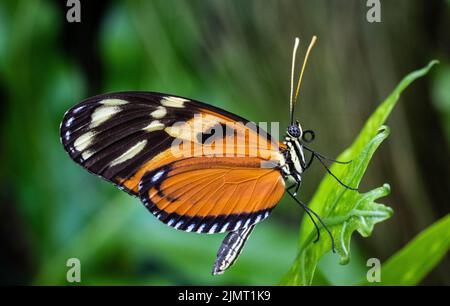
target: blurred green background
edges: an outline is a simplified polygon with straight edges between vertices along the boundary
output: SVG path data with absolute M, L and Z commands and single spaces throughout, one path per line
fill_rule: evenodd
M 395 209 L 394 217 L 376 227 L 373 237 L 363 239 L 356 235 L 352 247 L 352 262 L 347 266 L 339 266 L 337 256 L 328 255 L 320 263 L 316 284 L 351 285 L 366 275 L 366 259 L 373 257 L 385 260 L 424 228 L 449 212 L 450 158 L 450 1 L 382 1 L 381 23 L 368 23 L 366 1 L 219 0 L 81 1 L 81 23 L 67 23 L 66 18 L 66 1 L 0 1 L 0 107 L 2 144 L 0 148 L 0 284 L 66 284 L 66 260 L 74 256 L 82 262 L 82 284 L 150 284 L 215 285 L 234 284 L 269 285 L 278 283 L 295 258 L 301 209 L 285 196 L 269 219 L 257 227 L 236 265 L 221 277 L 210 276 L 210 270 L 223 235 L 201 235 L 176 231 L 154 219 L 139 202 L 82 169 L 69 159 L 59 141 L 59 122 L 67 109 L 86 97 L 105 92 L 127 90 L 160 91 L 193 98 L 224 108 L 253 121 L 281 121 L 283 130 L 287 124 L 291 50 L 294 36 L 301 36 L 303 51 L 312 34 L 320 37 L 306 71 L 297 114 L 303 126 L 316 131 L 315 149 L 331 157 L 335 156 L 351 143 L 369 115 L 405 74 L 424 65 L 433 58 L 440 60 L 440 65 L 406 91 L 388 123 L 393 133 L 375 155 L 361 186 L 364 191 L 388 181 L 393 193 L 382 201 Z M 302 199 L 308 201 L 324 174 L 324 170 L 316 166 L 303 176 Z M 450 260 L 448 255 L 422 283 L 450 285 Z

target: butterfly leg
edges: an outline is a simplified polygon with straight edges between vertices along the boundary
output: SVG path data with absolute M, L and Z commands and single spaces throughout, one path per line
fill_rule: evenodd
M 296 187 L 295 192 L 293 194 L 294 196 L 298 196 L 297 195 L 299 188 L 300 190 L 301 182 L 297 182 L 299 183 L 296 183 L 287 188 L 286 190 L 289 191 L 293 188 Z
M 310 218 L 313 223 L 315 227 L 317 232 L 317 236 L 315 240 L 314 239 L 314 243 L 318 241 L 320 238 L 320 230 L 312 215 L 314 215 L 324 228 L 326 230 L 330 237 L 332 245 L 332 250 L 334 254 L 335 252 L 335 247 L 334 238 L 331 232 L 327 226 L 320 217 L 319 215 L 312 210 L 305 204 L 294 195 L 288 188 L 287 191 L 290 196 L 303 208 Z
M 305 149 L 311 152 L 312 156 L 309 162 L 307 163 L 310 165 L 305 166 L 304 170 L 305 169 L 310 166 L 311 163 L 313 158 L 316 157 L 328 173 L 340 184 L 344 187 L 351 190 L 358 191 L 358 188 L 351 187 L 342 182 L 335 174 L 331 172 L 330 168 L 325 164 L 324 159 L 332 161 L 338 163 L 343 164 L 347 164 L 352 162 L 353 161 L 343 162 L 327 158 L 311 149 L 305 146 L 303 146 Z
M 311 152 L 311 156 L 308 162 L 305 166 L 303 170 L 307 170 L 311 165 L 314 159 L 315 155 L 312 153 Z

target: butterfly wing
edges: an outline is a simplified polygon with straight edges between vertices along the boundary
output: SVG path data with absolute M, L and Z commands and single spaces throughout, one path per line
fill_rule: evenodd
M 258 158 L 211 158 L 207 160 L 195 157 L 174 162 L 149 172 L 143 177 L 139 187 L 141 200 L 144 204 L 158 219 L 167 224 L 181 230 L 203 233 L 213 233 L 237 230 L 248 227 L 266 218 L 284 193 L 285 185 L 281 175 L 277 168 L 260 168 L 261 162 Z
M 283 158 L 279 152 L 279 143 L 271 140 L 270 136 L 248 121 L 225 111 L 200 102 L 180 97 L 150 92 L 123 92 L 96 96 L 83 101 L 65 113 L 60 129 L 62 144 L 73 160 L 91 172 L 104 178 L 130 194 L 141 198 L 150 210 L 160 215 L 160 219 L 170 225 L 186 230 L 193 230 L 191 225 L 203 218 L 210 217 L 200 231 L 201 225 L 194 227 L 198 232 L 215 232 L 237 228 L 238 221 L 250 223 L 258 220 L 258 213 L 264 212 L 263 217 L 281 196 L 282 181 L 280 172 L 273 167 L 266 167 L 263 163 L 276 164 Z M 241 201 L 234 210 L 220 198 L 231 194 L 233 198 L 245 198 L 245 187 L 232 192 L 231 186 L 250 186 L 252 181 L 256 189 L 263 188 L 269 190 L 269 180 L 277 195 L 253 201 Z M 207 190 L 214 194 L 209 206 L 202 202 L 205 208 L 201 209 L 192 203 L 192 199 L 179 194 L 186 191 L 194 177 L 200 180 L 190 187 L 197 191 Z M 236 140 L 231 139 L 233 157 L 211 159 L 218 153 L 205 152 L 206 147 L 217 149 L 219 144 L 224 140 L 231 137 L 239 138 L 239 132 L 246 145 L 242 150 Z M 210 131 L 229 124 L 233 124 L 237 134 L 219 136 L 211 143 Z M 175 140 L 182 141 L 181 147 L 189 148 L 189 154 L 174 153 L 173 146 Z M 226 183 L 228 194 L 219 195 L 220 180 Z M 202 176 L 217 178 L 213 183 L 206 181 Z M 202 124 L 197 128 L 195 118 L 201 116 Z M 229 220 L 234 220 L 225 228 L 225 223 L 217 220 Z M 176 223 L 169 224 L 175 215 L 179 216 Z M 228 170 L 225 174 L 219 164 Z M 211 210 L 211 214 L 206 214 L 207 209 Z M 179 197 L 178 201 L 170 201 Z M 219 147 L 219 151 L 226 149 Z M 193 221 L 188 223 L 190 217 Z

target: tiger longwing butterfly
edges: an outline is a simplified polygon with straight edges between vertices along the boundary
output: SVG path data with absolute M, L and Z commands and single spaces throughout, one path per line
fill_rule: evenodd
M 310 165 L 313 158 L 317 158 L 331 175 L 333 175 L 323 161 L 325 157 L 308 148 L 305 143 L 313 139 L 313 131 L 303 131 L 300 124 L 294 121 L 294 109 L 308 56 L 316 40 L 315 35 L 306 53 L 298 81 L 295 96 L 293 84 L 296 56 L 299 40 L 295 40 L 292 63 L 290 110 L 291 123 L 283 142 L 278 142 L 263 130 L 247 120 L 221 109 L 191 99 L 154 92 L 124 92 L 105 94 L 89 98 L 74 106 L 65 113 L 60 129 L 61 142 L 72 159 L 90 172 L 102 177 L 131 195 L 138 197 L 144 205 L 157 219 L 178 230 L 208 234 L 229 232 L 219 249 L 212 274 L 221 274 L 235 262 L 255 224 L 267 218 L 285 192 L 285 180 L 295 183 L 286 190 L 304 209 L 316 226 L 318 237 L 320 232 L 314 217 L 318 220 L 330 235 L 334 247 L 333 237 L 322 220 L 296 197 L 301 181 L 301 175 Z M 311 159 L 306 163 L 304 150 L 311 152 Z M 231 127 L 232 133 L 220 133 Z M 294 194 L 289 190 L 296 187 Z

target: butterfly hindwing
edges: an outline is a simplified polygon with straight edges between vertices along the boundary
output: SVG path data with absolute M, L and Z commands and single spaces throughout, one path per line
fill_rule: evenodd
M 147 173 L 142 180 L 139 187 L 141 200 L 144 204 L 159 220 L 177 229 L 201 233 L 213 233 L 229 231 L 233 231 L 250 226 L 265 219 L 284 193 L 285 188 L 284 181 L 277 169 L 269 168 L 260 168 L 260 160 L 253 158 L 213 158 L 209 161 L 199 158 L 191 158 L 169 164 Z

